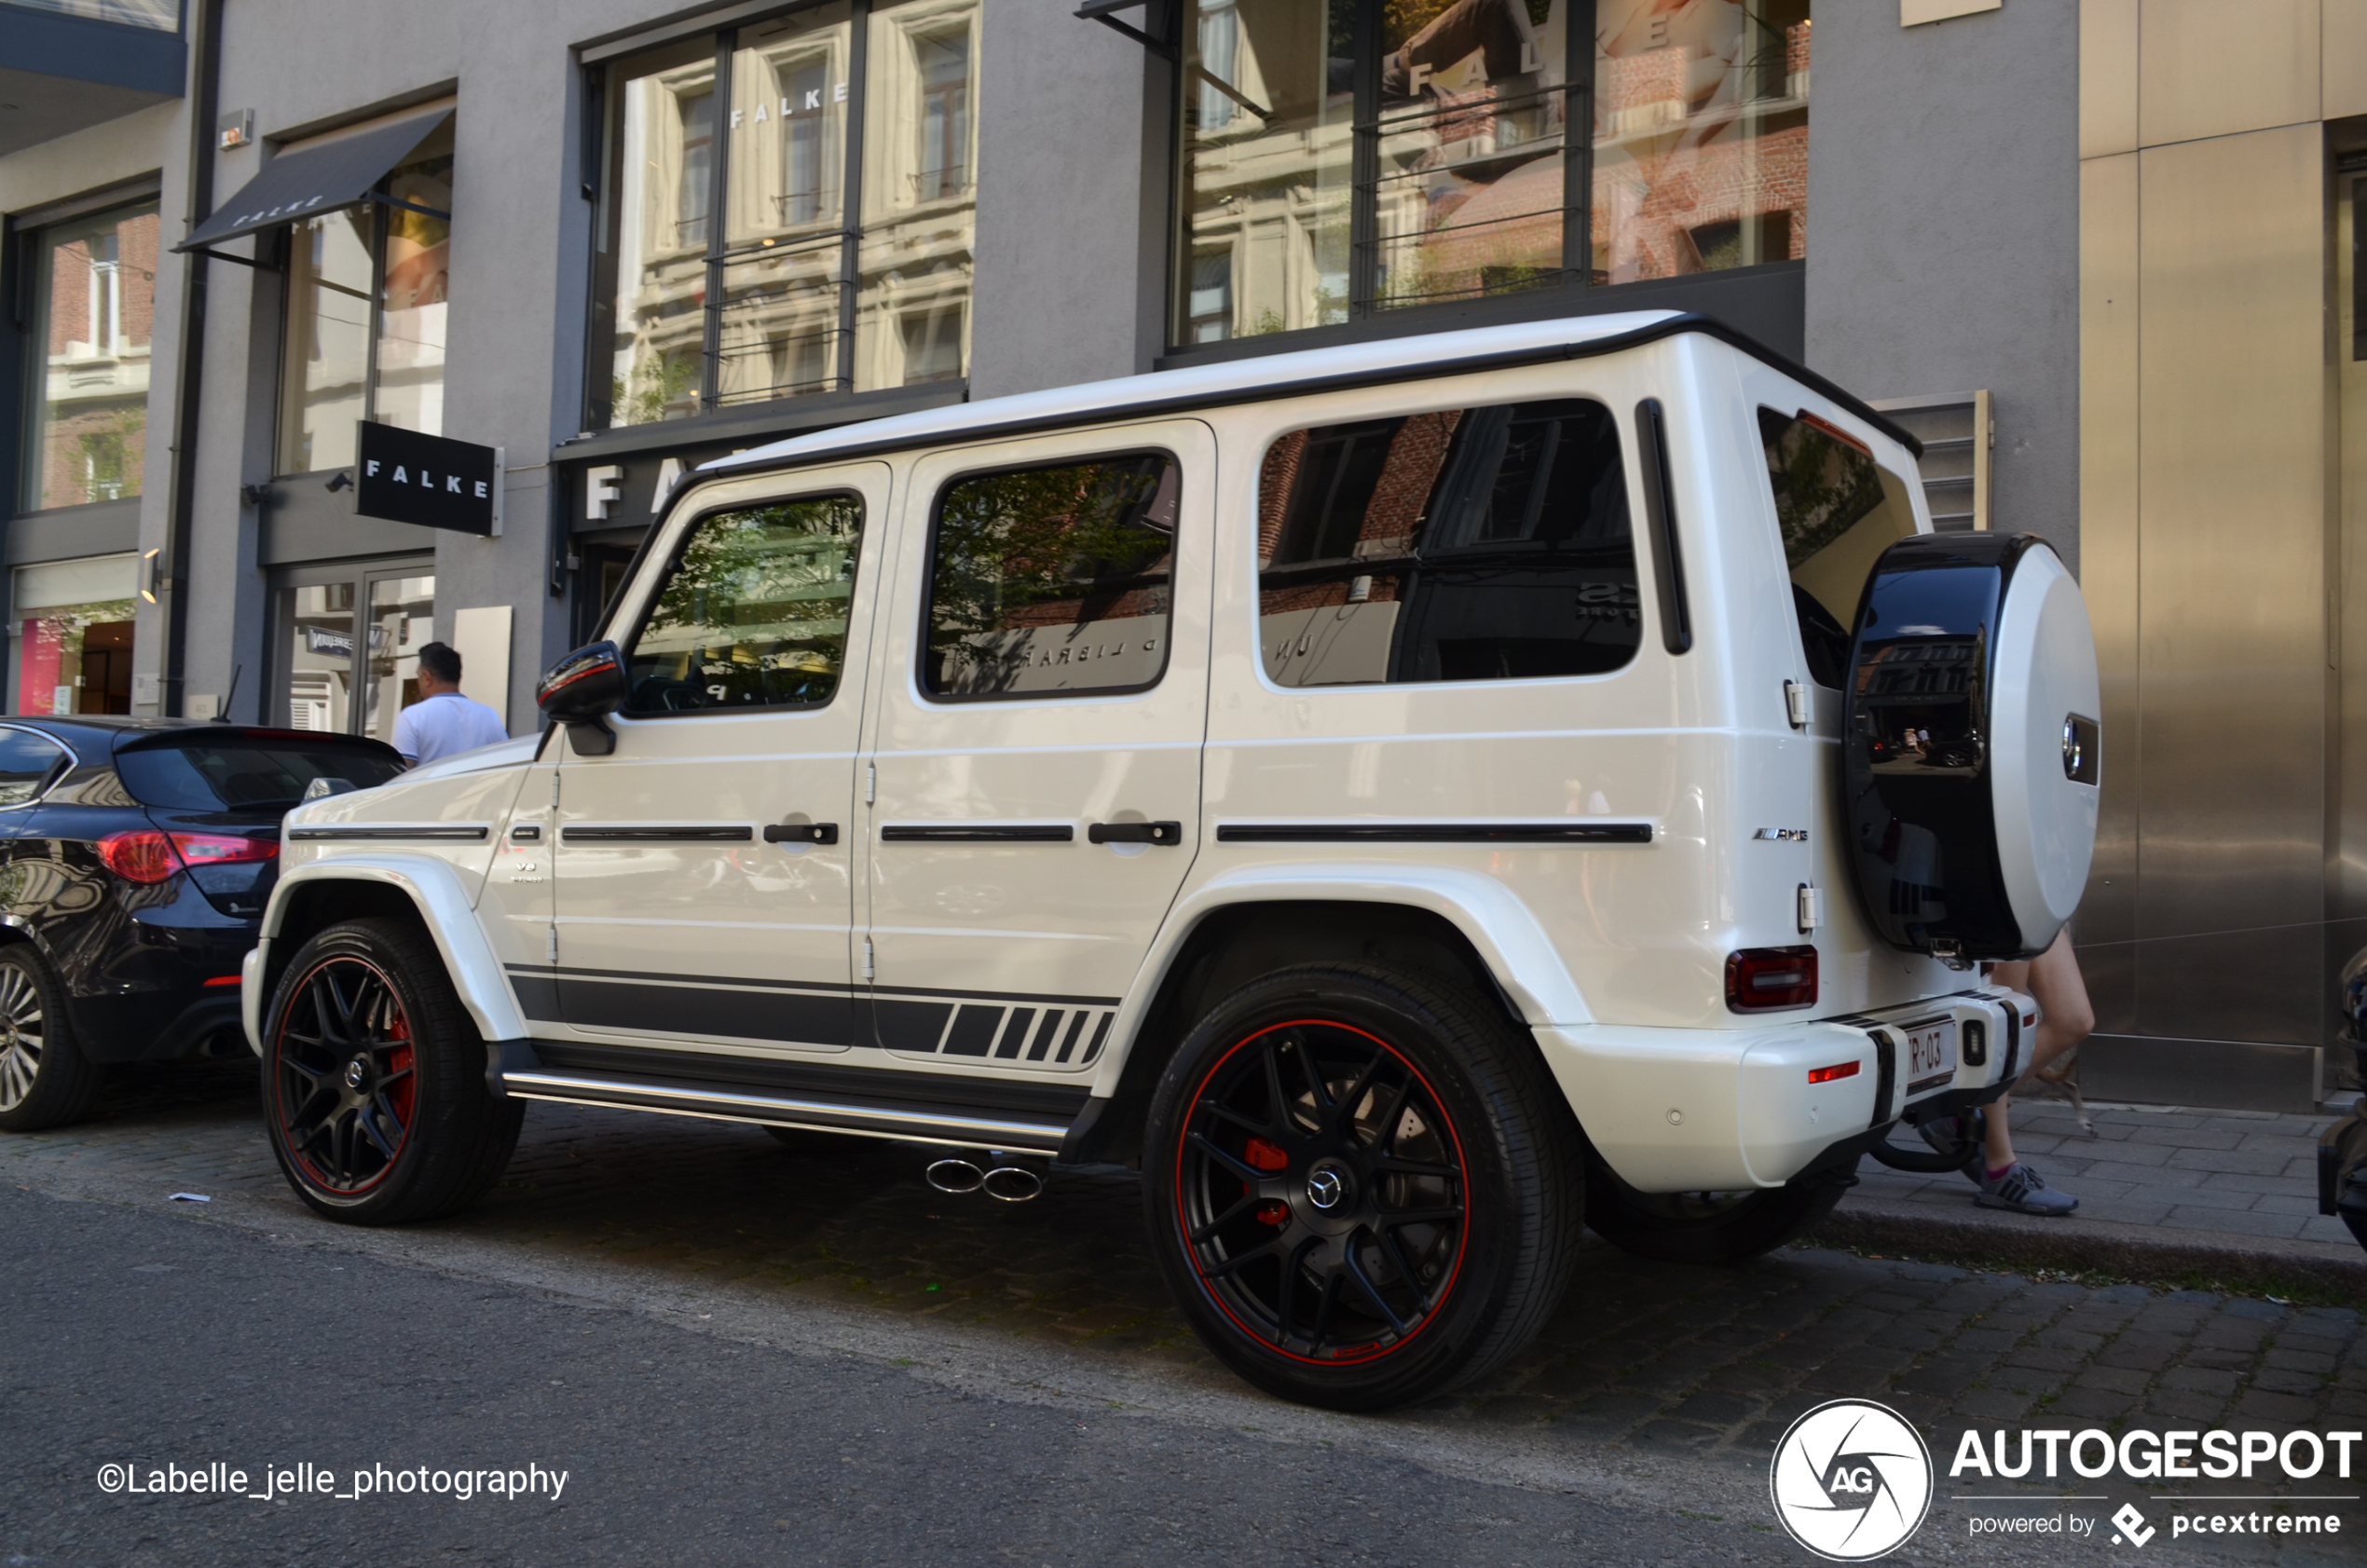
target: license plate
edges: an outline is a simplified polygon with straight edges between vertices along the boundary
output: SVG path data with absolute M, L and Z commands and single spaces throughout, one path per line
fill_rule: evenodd
M 1903 1029 L 1909 1098 L 1952 1084 L 1957 1065 L 1957 1025 L 1953 1019 L 1927 1021 Z

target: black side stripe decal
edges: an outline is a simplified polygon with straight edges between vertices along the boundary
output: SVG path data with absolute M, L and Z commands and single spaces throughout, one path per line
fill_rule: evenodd
M 484 825 L 450 826 L 350 826 L 294 827 L 288 830 L 291 841 L 419 841 L 482 842 L 489 837 L 490 828 Z
M 1053 842 L 1067 843 L 1075 840 L 1074 825 L 998 825 L 887 824 L 881 828 L 882 842 Z
M 756 834 L 750 825 L 612 826 L 569 825 L 561 828 L 561 841 L 573 843 L 589 842 L 752 842 Z
M 1650 844 L 1654 839 L 1651 824 L 1585 822 L 1528 824 L 1227 824 L 1217 827 L 1217 841 L 1242 843 L 1339 843 L 1348 842 L 1467 844 L 1512 843 L 1539 844 Z

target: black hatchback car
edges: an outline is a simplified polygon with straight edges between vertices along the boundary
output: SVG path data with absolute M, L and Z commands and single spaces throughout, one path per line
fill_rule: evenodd
M 401 757 L 385 743 L 360 737 L 187 721 L 83 716 L 0 718 L 0 1131 L 23 1131 L 72 1122 L 89 1112 L 106 1063 L 169 1060 L 244 1051 L 238 1004 L 241 959 L 253 947 L 277 869 L 281 819 L 322 779 L 327 791 L 373 787 L 403 771 Z

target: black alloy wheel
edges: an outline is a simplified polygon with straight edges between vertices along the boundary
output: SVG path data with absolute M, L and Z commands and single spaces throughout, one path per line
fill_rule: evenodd
M 1271 1343 L 1280 1354 L 1320 1364 L 1351 1362 L 1390 1354 L 1421 1333 L 1454 1286 L 1466 1243 L 1466 1182 L 1460 1140 L 1430 1085 L 1406 1057 L 1371 1032 L 1337 1021 L 1310 1017 L 1265 1026 L 1235 1045 L 1205 1074 L 1193 1097 L 1178 1151 L 1177 1219 L 1192 1248 L 1193 1261 L 1212 1300 L 1244 1330 Z
M 318 1212 L 349 1223 L 386 1224 L 445 1214 L 481 1197 L 507 1162 L 522 1122 L 523 1102 L 497 1099 L 485 1084 L 485 1047 L 424 933 L 408 924 L 368 919 L 330 927 L 306 944 L 280 977 L 267 1018 L 263 1093 L 273 1152 L 296 1193 Z
M 59 988 L 47 963 L 28 943 L 15 942 L 0 948 L 0 1131 L 25 1132 L 69 1124 L 85 1118 L 94 1105 L 104 1070 L 82 1056 Z
M 1527 1343 L 1562 1295 L 1575 1246 L 1582 1174 L 1576 1127 L 1530 1043 L 1491 1005 L 1440 976 L 1344 962 L 1283 970 L 1252 983 L 1207 1013 L 1169 1062 L 1152 1101 L 1145 1140 L 1145 1200 L 1158 1261 L 1201 1340 L 1246 1379 L 1283 1398 L 1340 1410 L 1377 1410 L 1425 1398 L 1483 1375 Z

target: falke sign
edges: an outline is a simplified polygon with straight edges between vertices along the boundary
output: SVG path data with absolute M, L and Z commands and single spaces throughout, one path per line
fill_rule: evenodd
M 363 421 L 360 425 L 354 476 L 356 511 L 362 515 L 486 536 L 500 533 L 502 449 Z

